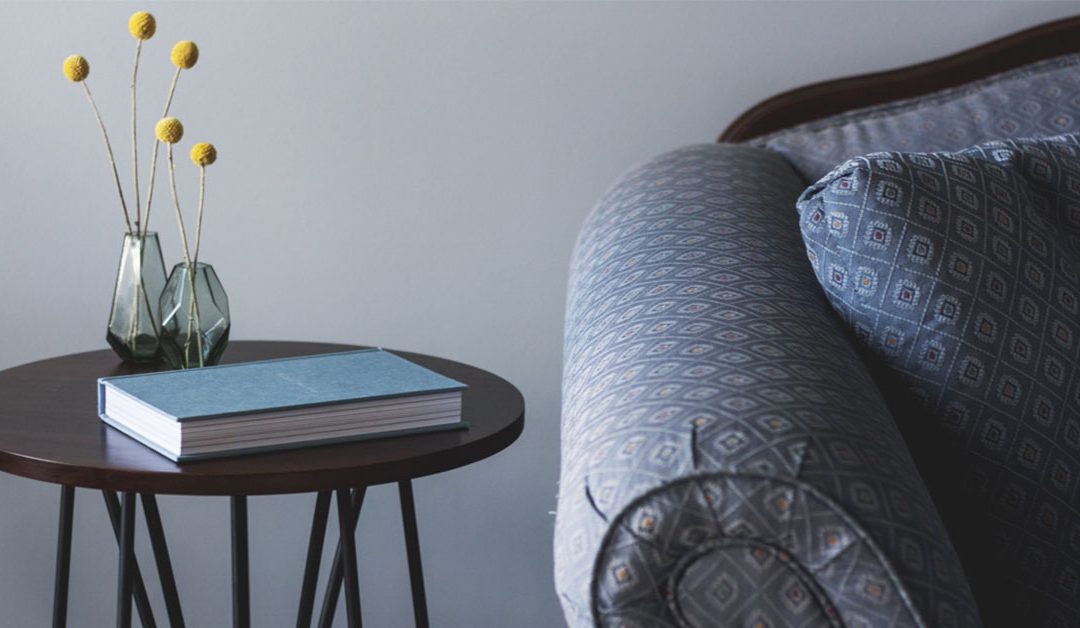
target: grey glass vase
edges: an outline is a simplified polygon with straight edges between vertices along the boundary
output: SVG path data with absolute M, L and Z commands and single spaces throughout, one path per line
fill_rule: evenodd
M 211 265 L 198 262 L 191 267 L 186 263 L 180 263 L 173 267 L 159 302 L 159 314 L 161 318 L 160 335 L 165 360 L 173 368 L 194 368 L 214 365 L 219 362 L 227 346 L 230 328 L 228 298 L 216 273 Z
M 158 303 L 166 281 L 165 269 L 157 233 L 148 232 L 144 235 L 128 233 L 124 237 L 106 338 L 109 344 L 121 359 L 131 362 L 155 362 L 161 360 L 161 347 L 158 334 Z

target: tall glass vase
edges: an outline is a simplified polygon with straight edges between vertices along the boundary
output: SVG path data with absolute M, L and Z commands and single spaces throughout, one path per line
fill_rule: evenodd
M 165 360 L 172 368 L 191 368 L 215 365 L 219 362 L 227 346 L 230 328 L 228 298 L 212 265 L 198 262 L 191 267 L 186 263 L 179 263 L 173 268 L 159 302 L 161 321 L 160 333 Z
M 131 362 L 153 362 L 161 359 L 157 306 L 163 289 L 166 283 L 165 269 L 157 233 L 148 231 L 145 235 L 128 233 L 124 237 L 106 338 L 109 344 L 121 359 Z

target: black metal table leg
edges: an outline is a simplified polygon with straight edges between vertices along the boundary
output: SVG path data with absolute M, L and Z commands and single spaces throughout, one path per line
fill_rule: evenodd
M 323 491 L 318 493 L 311 528 L 297 620 L 297 628 L 310 628 L 313 611 L 315 592 L 328 518 L 331 495 L 331 491 Z
M 131 603 L 133 584 L 133 579 L 135 511 L 136 505 L 134 492 L 124 492 L 122 497 L 120 529 L 120 537 L 117 610 L 117 628 L 131 628 Z
M 344 579 L 347 619 L 349 628 L 361 628 L 362 624 L 358 584 L 358 573 L 355 546 L 355 537 L 352 532 L 355 528 L 355 523 L 358 519 L 357 514 L 351 506 L 350 490 L 346 489 L 337 489 L 338 518 L 341 541 L 342 568 Z
M 142 626 L 146 628 L 157 628 L 137 560 L 133 554 L 131 566 L 135 603 Z M 119 546 L 122 542 L 121 503 L 115 492 L 102 490 L 102 494 L 105 502 L 106 508 L 115 537 Z
M 233 601 L 233 622 L 234 628 L 250 628 L 250 621 L 249 556 L 248 551 L 248 531 L 247 500 L 246 496 L 232 496 L 231 501 Z
M 331 628 L 336 610 L 338 600 L 343 579 L 342 564 L 342 541 L 339 539 L 327 583 L 326 591 L 318 623 L 319 628 Z M 350 503 L 353 511 L 351 534 L 355 534 L 356 527 L 366 491 L 365 487 L 352 490 Z
M 54 587 L 53 628 L 64 628 L 66 624 L 69 581 L 74 499 L 74 486 L 62 485 L 59 512 L 59 525 Z
M 415 510 L 411 480 L 399 481 L 399 492 L 407 556 L 414 613 L 415 624 L 417 628 L 428 628 L 429 624 L 426 605 L 426 598 L 424 586 Z
M 143 493 L 141 497 L 148 533 L 153 551 L 168 617 L 171 628 L 185 628 L 183 617 L 177 587 L 156 499 L 153 494 Z

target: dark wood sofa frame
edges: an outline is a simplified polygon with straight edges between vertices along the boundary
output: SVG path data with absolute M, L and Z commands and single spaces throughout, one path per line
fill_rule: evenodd
M 1080 15 L 1039 25 L 945 57 L 900 68 L 811 84 L 781 93 L 759 103 L 743 113 L 726 128 L 719 138 L 719 142 L 741 142 L 795 125 L 854 109 L 922 95 L 977 80 L 1040 60 L 1080 51 Z

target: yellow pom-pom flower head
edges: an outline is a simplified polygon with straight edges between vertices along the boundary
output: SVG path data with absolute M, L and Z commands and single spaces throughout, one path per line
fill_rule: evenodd
M 185 40 L 176 43 L 171 52 L 171 60 L 174 65 L 183 69 L 190 69 L 197 63 L 199 56 L 199 50 L 194 42 Z
M 155 125 L 155 135 L 158 140 L 170 144 L 175 144 L 181 140 L 184 132 L 183 126 L 177 118 L 173 117 L 167 117 L 162 119 Z
M 144 40 L 150 39 L 155 33 L 156 29 L 156 21 L 152 14 L 144 11 L 133 13 L 129 21 L 129 30 L 132 36 L 137 39 Z
M 63 67 L 64 74 L 71 82 L 80 82 L 86 79 L 89 73 L 89 63 L 83 56 L 75 54 L 68 57 L 64 60 Z
M 213 144 L 204 142 L 194 144 L 190 154 L 191 159 L 197 166 L 204 167 L 213 164 L 217 158 L 217 151 Z

